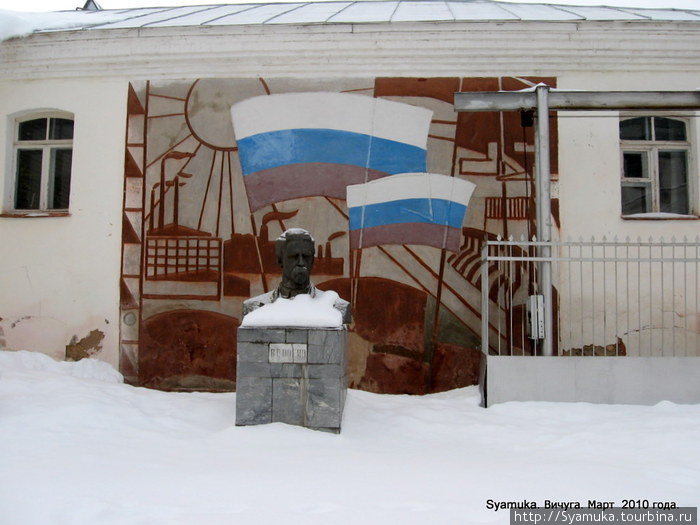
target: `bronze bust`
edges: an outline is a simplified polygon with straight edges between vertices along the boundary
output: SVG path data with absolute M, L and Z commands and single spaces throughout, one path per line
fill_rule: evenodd
M 275 252 L 278 264 L 282 269 L 282 280 L 276 289 L 249 299 L 243 302 L 243 316 L 267 304 L 273 303 L 280 297 L 290 299 L 301 294 L 307 294 L 314 298 L 319 292 L 310 280 L 315 254 L 315 242 L 309 231 L 299 228 L 291 228 L 282 233 L 275 242 Z M 343 323 L 350 323 L 350 304 L 344 300 L 339 298 L 333 306 L 342 313 Z

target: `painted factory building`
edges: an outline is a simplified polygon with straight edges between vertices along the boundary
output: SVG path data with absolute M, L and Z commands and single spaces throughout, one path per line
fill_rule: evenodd
M 158 389 L 235 389 L 236 334 L 243 300 L 275 287 L 281 274 L 274 257 L 274 239 L 288 227 L 310 229 L 317 243 L 314 283 L 353 302 L 354 319 L 350 332 L 350 387 L 379 392 L 420 394 L 477 383 L 480 357 L 481 290 L 480 259 L 484 238 L 534 235 L 534 127 L 517 112 L 455 113 L 454 92 L 528 89 L 540 83 L 568 90 L 691 90 L 700 88 L 700 10 L 657 10 L 515 4 L 493 1 L 438 1 L 384 0 L 153 8 L 22 16 L 27 33 L 0 42 L 1 179 L 0 348 L 42 351 L 58 358 L 91 355 L 116 365 L 129 381 Z M 700 125 L 692 113 L 559 112 L 550 120 L 553 221 L 557 237 L 698 235 Z M 344 192 L 345 185 L 407 172 L 426 172 L 459 178 L 476 184 L 457 243 L 446 251 L 439 242 L 380 244 L 351 250 L 352 223 Z M 307 129 L 318 129 L 314 114 L 337 124 L 341 139 L 318 134 L 289 135 L 288 112 L 310 116 Z M 667 194 L 658 172 L 659 157 L 674 166 L 683 182 Z M 268 150 L 248 137 L 274 132 L 278 147 Z M 235 112 L 236 105 L 257 96 L 261 102 L 253 112 Z M 366 114 L 351 108 L 372 101 Z

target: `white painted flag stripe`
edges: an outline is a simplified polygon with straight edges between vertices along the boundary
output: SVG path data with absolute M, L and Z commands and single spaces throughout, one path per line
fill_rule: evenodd
M 356 94 L 321 92 L 289 93 L 254 97 L 235 104 L 231 108 L 231 112 L 235 136 L 239 140 L 255 135 L 283 130 L 306 129 L 331 129 L 357 133 L 409 144 L 423 149 L 427 148 L 427 137 L 432 116 L 432 111 L 424 108 L 387 100 Z
M 364 184 L 351 185 L 347 187 L 347 204 L 349 208 L 364 206 L 399 200 L 432 198 L 453 201 L 466 206 L 475 188 L 474 184 L 465 180 L 440 174 L 424 173 L 402 173 L 378 179 Z

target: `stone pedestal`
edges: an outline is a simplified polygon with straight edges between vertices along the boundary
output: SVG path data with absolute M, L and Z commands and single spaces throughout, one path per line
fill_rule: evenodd
M 236 417 L 236 425 L 252 425 L 276 422 L 282 422 L 314 429 L 340 432 L 342 416 L 347 388 L 347 333 L 345 329 L 240 327 L 238 331 Z

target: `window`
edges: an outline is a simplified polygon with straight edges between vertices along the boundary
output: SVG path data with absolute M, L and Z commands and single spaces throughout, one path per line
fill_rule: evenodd
M 622 215 L 632 215 L 646 213 L 667 213 L 685 215 L 690 214 L 690 180 L 689 157 L 690 145 L 687 131 L 688 123 L 684 119 L 655 116 L 623 118 L 620 122 L 620 134 L 622 157 Z
M 34 115 L 18 119 L 15 124 L 13 149 L 14 153 L 14 183 L 12 202 L 12 208 L 16 211 L 67 211 L 69 207 L 74 125 L 72 117 L 64 114 L 49 114 L 47 115 Z

